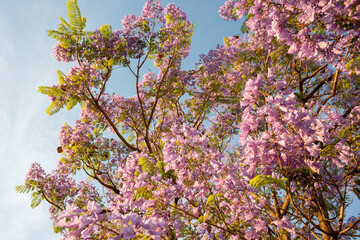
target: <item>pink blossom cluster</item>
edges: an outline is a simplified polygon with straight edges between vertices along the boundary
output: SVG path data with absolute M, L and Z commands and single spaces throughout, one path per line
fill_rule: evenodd
M 227 20 L 246 18 L 243 30 L 249 35 L 224 37 L 224 44 L 202 55 L 196 67 L 190 70 L 181 70 L 182 60 L 188 56 L 193 28 L 185 13 L 172 3 L 163 9 L 159 0 L 147 0 L 140 16 L 128 15 L 124 17 L 122 30 L 114 30 L 107 25 L 78 38 L 60 37 L 54 56 L 61 61 L 77 61 L 67 75 L 58 71 L 59 83 L 50 87 L 43 87 L 39 90 L 51 97 L 50 113 L 81 103 L 80 119 L 75 121 L 73 126 L 65 125 L 60 129 L 58 153 L 62 155 L 55 170 L 48 175 L 38 163 L 32 163 L 23 189 L 33 192 L 33 206 L 45 199 L 50 205 L 49 212 L 56 231 L 66 239 L 258 239 L 350 239 L 358 236 L 359 216 L 348 211 L 354 197 L 360 198 L 359 136 L 360 132 L 359 30 L 359 4 L 357 0 L 340 1 L 306 0 L 228 0 L 220 9 L 221 16 Z M 134 78 L 135 96 L 127 97 L 109 91 L 107 84 L 116 66 L 126 68 Z M 143 71 L 148 60 L 153 61 L 156 71 Z
M 275 38 L 289 46 L 288 53 L 292 54 L 299 59 L 306 58 L 335 64 L 339 68 L 344 70 L 347 63 L 342 57 L 346 55 L 346 51 L 358 49 L 359 45 L 360 5 L 357 0 L 345 1 L 341 0 L 337 1 L 318 0 L 310 1 L 281 0 L 269 1 L 228 0 L 220 9 L 221 16 L 228 20 L 234 20 L 239 19 L 246 14 L 250 18 L 245 22 L 250 31 L 254 33 L 257 42 L 261 44 L 265 48 L 270 48 L 272 39 Z

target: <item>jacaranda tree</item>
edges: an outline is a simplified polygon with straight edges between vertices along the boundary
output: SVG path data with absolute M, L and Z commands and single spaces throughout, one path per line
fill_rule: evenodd
M 72 126 L 64 125 L 59 132 L 60 144 L 57 150 L 61 155 L 56 169 L 47 174 L 38 163 L 33 163 L 26 177 L 25 185 L 17 187 L 18 192 L 32 192 L 31 206 L 36 207 L 43 199 L 49 203 L 49 214 L 55 230 L 65 239 L 335 239 L 359 239 L 360 218 L 355 206 L 360 196 L 360 37 L 360 0 L 229 0 L 220 8 L 220 15 L 227 20 L 244 20 L 239 26 L 244 34 L 225 37 L 223 45 L 202 56 L 194 69 L 183 70 L 180 63 L 189 55 L 193 25 L 182 10 L 170 3 L 164 10 L 158 0 L 147 0 L 140 16 L 128 15 L 124 17 L 122 30 L 112 30 L 111 26 L 105 25 L 94 31 L 85 31 L 85 18 L 81 15 L 76 0 L 69 0 L 67 4 L 69 21 L 62 19 L 57 30 L 48 31 L 49 36 L 59 41 L 53 52 L 58 61 L 72 62 L 73 66 L 67 74 L 59 71 L 57 85 L 40 87 L 38 91 L 49 96 L 52 102 L 46 112 L 51 115 L 63 108 L 70 109 L 79 103 L 81 107 L 80 119 Z M 115 68 L 124 68 L 129 70 L 136 93 L 134 97 L 126 97 L 108 91 L 107 85 Z M 151 70 L 143 64 L 151 62 L 155 65 Z

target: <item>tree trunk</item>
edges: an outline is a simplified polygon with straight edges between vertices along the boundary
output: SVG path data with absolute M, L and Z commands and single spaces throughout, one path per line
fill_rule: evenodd
M 315 204 L 317 207 L 317 212 L 316 212 L 319 222 L 320 229 L 324 231 L 322 234 L 323 240 L 335 240 L 339 239 L 337 237 L 333 237 L 334 235 L 334 231 L 331 225 L 331 223 L 329 219 L 328 209 L 327 209 L 325 201 L 322 195 L 321 194 L 317 195 L 317 196 L 315 200 Z

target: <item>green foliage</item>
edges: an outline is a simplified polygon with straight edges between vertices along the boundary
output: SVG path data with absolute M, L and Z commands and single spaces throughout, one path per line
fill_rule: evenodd
M 216 102 L 224 104 L 234 104 L 240 101 L 239 97 L 235 97 L 231 96 L 227 97 L 228 96 L 216 96 L 215 98 Z
M 163 175 L 163 178 L 168 179 L 172 178 L 170 179 L 174 180 L 172 181 L 175 182 L 177 178 L 176 173 L 174 169 L 172 169 L 168 170 L 165 174 L 166 175 Z
M 245 13 L 246 17 L 242 24 L 240 28 L 241 33 L 249 33 L 249 29 L 246 23 L 247 23 L 249 19 L 250 19 L 255 15 L 247 13 L 246 14 Z
M 149 173 L 153 173 L 155 169 L 154 165 L 152 164 L 150 160 L 149 160 L 145 157 L 140 157 L 138 161 L 140 166 L 141 166 L 143 171 L 145 171 Z
M 203 215 L 199 217 L 198 220 L 199 223 L 205 223 L 206 221 L 206 215 Z
M 28 193 L 34 190 L 34 188 L 32 187 L 30 187 L 26 185 L 19 185 L 21 186 L 16 186 L 15 189 L 16 192 L 19 193 Z
M 61 227 L 58 227 L 54 221 L 52 224 L 53 225 L 53 229 L 54 233 L 60 233 L 64 232 L 65 228 Z
M 31 205 L 30 203 L 31 208 L 36 208 L 41 202 L 43 198 L 41 193 L 37 192 L 33 192 L 31 196 Z
M 60 95 L 63 94 L 63 90 L 57 88 L 45 86 L 40 86 L 38 90 L 41 94 L 44 94 L 50 96 L 55 96 L 55 97 Z
M 162 161 L 158 161 L 156 164 L 157 167 L 159 171 L 162 175 L 165 175 L 165 165 L 164 161 L 160 160 Z
M 57 26 L 59 26 L 57 30 L 48 30 L 47 32 L 49 36 L 55 39 L 60 42 L 69 43 L 69 40 L 74 40 L 73 36 L 74 37 L 76 37 L 85 35 L 85 32 L 83 32 L 84 27 L 85 29 L 86 22 L 86 18 L 82 16 L 81 15 L 79 7 L 77 3 L 77 0 L 70 0 L 67 2 L 68 18 L 68 22 L 62 18 L 60 16 L 60 21 L 61 23 Z M 78 41 L 79 39 L 74 38 Z
M 134 200 L 136 201 L 140 198 L 147 199 L 145 200 L 149 200 L 153 199 L 153 197 L 152 193 L 147 190 L 147 186 L 143 186 L 145 187 L 142 187 L 138 189 L 137 190 L 134 196 Z
M 282 56 L 284 55 L 286 51 L 285 52 L 286 48 L 286 44 L 281 45 L 279 48 L 278 48 L 272 52 L 271 52 L 270 56 L 273 61 L 276 62 L 280 57 L 284 57 Z
M 360 200 L 360 178 L 357 178 L 354 182 L 356 186 L 354 186 L 353 191 L 355 195 L 356 195 L 359 200 Z
M 219 202 L 219 199 L 224 200 L 225 200 L 223 194 L 221 193 L 217 193 L 219 194 L 211 195 L 207 198 L 207 200 L 206 205 L 210 205 L 214 203 L 216 203 L 214 202 L 218 199 Z
M 62 71 L 58 70 L 57 69 L 58 81 L 59 85 L 62 85 L 66 83 L 66 82 L 65 80 L 66 76 Z
M 295 92 L 296 98 L 298 103 L 299 102 L 304 102 L 305 97 L 306 99 L 306 94 L 304 93 L 299 92 Z
M 279 187 L 279 188 L 284 189 L 286 188 L 286 184 L 287 178 L 277 179 L 267 175 L 258 175 L 251 179 L 250 181 L 250 185 L 254 187 L 258 188 L 266 186 L 270 184 L 274 184 Z
M 347 70 L 349 74 L 355 74 L 355 67 L 359 67 L 358 68 L 360 67 L 359 61 L 360 63 L 360 57 L 356 57 L 358 58 L 354 58 L 349 61 L 346 65 L 346 70 Z
M 182 239 L 187 240 L 191 240 L 196 239 L 197 234 L 192 227 L 192 225 L 188 224 L 184 224 L 181 230 L 181 233 L 183 237 Z
M 348 138 L 352 136 L 353 134 L 353 129 L 355 129 L 355 127 L 351 125 L 352 126 L 349 126 L 339 132 L 339 135 L 341 139 Z
M 102 35 L 106 38 L 107 38 L 111 35 L 112 31 L 112 29 L 111 25 L 105 25 L 101 26 L 99 30 Z
M 31 208 L 34 208 L 38 206 L 44 198 L 42 195 L 42 193 L 37 191 L 34 191 L 37 185 L 37 182 L 35 181 L 27 181 L 25 185 L 16 186 L 14 190 L 18 193 L 27 193 L 25 194 L 32 192 L 31 197 L 31 205 L 30 203 Z
M 210 195 L 207 199 L 206 205 L 208 205 L 214 203 L 216 199 L 215 195 Z
M 49 105 L 47 109 L 45 111 L 48 115 L 52 115 L 58 112 L 59 112 L 63 105 L 60 100 L 57 100 L 55 101 Z
M 223 40 L 224 44 L 228 47 L 230 47 L 230 40 L 226 37 L 224 37 Z
M 62 96 L 64 95 L 64 91 L 58 88 L 54 87 L 40 86 L 38 90 L 38 92 L 39 92 L 55 99 L 48 107 L 45 112 L 50 115 L 52 115 L 58 112 L 65 104 L 62 100 Z
M 84 29 L 86 21 L 87 20 L 83 17 L 81 15 L 79 7 L 77 3 L 77 0 L 69 0 L 67 3 L 68 16 L 70 25 L 70 29 L 75 32 L 77 31 L 80 32 Z
M 63 85 L 59 87 L 61 88 L 56 87 L 40 86 L 38 90 L 38 92 L 39 92 L 48 96 L 54 98 L 54 100 L 48 107 L 45 112 L 50 115 L 52 115 L 58 112 L 59 111 L 66 105 L 66 109 L 69 110 L 71 109 L 78 104 L 78 103 L 82 101 L 79 97 L 75 95 L 65 96 L 66 91 L 67 91 L 66 87 Z M 58 75 L 59 83 L 64 81 L 64 75 L 62 72 L 58 71 Z
M 66 109 L 69 110 L 70 110 L 75 106 L 82 100 L 80 99 L 79 98 L 75 96 L 71 96 L 69 100 L 66 105 Z

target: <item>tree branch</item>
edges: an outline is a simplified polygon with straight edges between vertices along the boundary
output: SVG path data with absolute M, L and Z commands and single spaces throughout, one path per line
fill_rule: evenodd
M 333 97 L 336 93 L 338 81 L 339 76 L 341 72 L 339 71 L 341 70 L 337 70 L 335 73 L 332 92 L 322 103 L 322 106 L 324 106 L 329 99 Z M 321 108 L 320 106 L 317 110 L 317 111 L 315 115 L 317 116 L 319 113 L 321 109 Z
M 303 104 L 305 104 L 308 100 L 312 98 L 313 96 L 322 86 L 333 78 L 333 76 L 332 75 L 327 77 L 319 83 L 312 91 L 311 93 L 302 100 Z
M 133 146 L 129 143 L 126 140 L 120 133 L 115 125 L 106 112 L 100 105 L 98 101 L 95 99 L 88 86 L 86 86 L 89 94 L 90 94 L 92 100 L 91 102 L 103 115 L 112 128 L 115 132 L 115 133 L 120 139 L 130 150 L 135 151 L 140 151 L 139 149 Z

